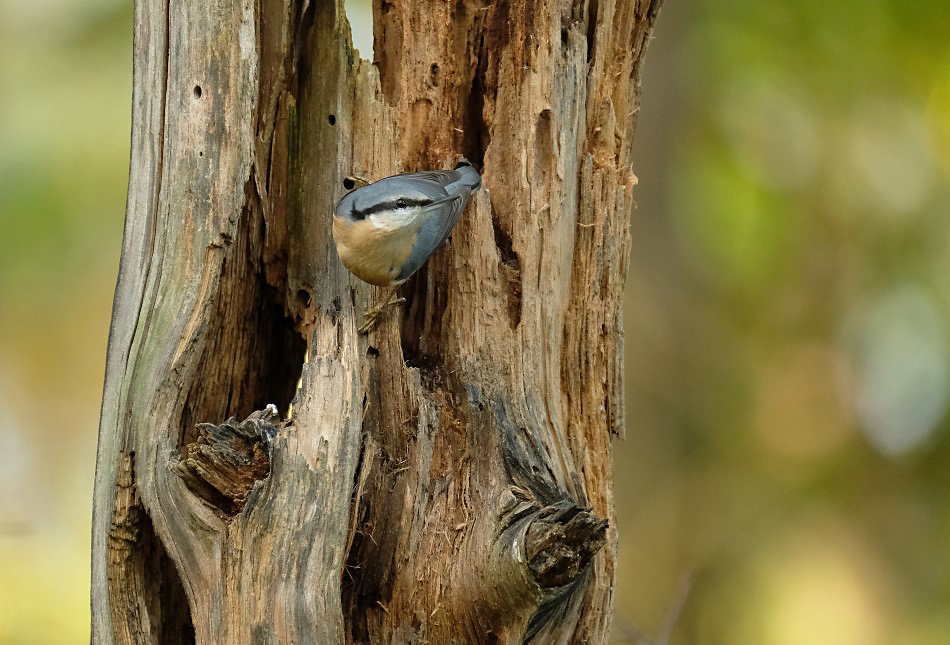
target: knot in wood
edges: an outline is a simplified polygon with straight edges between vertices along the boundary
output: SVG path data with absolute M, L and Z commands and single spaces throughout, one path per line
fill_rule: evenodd
M 234 516 L 244 508 L 249 493 L 257 482 L 266 478 L 270 472 L 269 443 L 276 436 L 277 428 L 271 421 L 277 417 L 270 405 L 267 410 L 256 412 L 240 423 L 233 417 L 218 425 L 207 423 L 197 424 L 198 438 L 185 447 L 185 456 L 173 466 L 174 470 L 191 491 L 226 516 Z
M 582 509 L 569 500 L 564 500 L 542 508 L 527 530 L 525 550 L 531 572 L 542 589 L 561 587 L 574 581 L 586 568 L 594 556 L 605 544 L 608 521 L 599 519 L 587 509 Z

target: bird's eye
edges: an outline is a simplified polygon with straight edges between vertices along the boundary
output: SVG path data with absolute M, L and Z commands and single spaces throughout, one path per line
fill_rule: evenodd
M 407 207 L 407 203 L 405 199 L 400 199 L 396 200 L 396 206 L 399 208 L 403 208 Z

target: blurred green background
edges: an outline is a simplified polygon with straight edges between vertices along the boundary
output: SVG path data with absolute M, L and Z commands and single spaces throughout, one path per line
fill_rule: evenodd
M 637 205 L 626 320 L 628 432 L 616 446 L 617 503 L 622 543 L 614 642 L 646 643 L 681 606 L 671 643 L 798 645 L 944 644 L 950 641 L 950 329 L 950 9 L 944 0 L 778 1 L 730 0 L 667 0 L 648 56 L 636 145 Z M 118 262 L 128 166 L 131 77 L 131 2 L 111 0 L 4 0 L 0 5 L 0 643 L 75 643 L 88 641 L 89 529 L 96 435 L 110 308 Z M 353 9 L 357 46 L 367 55 L 371 49 L 365 1 Z

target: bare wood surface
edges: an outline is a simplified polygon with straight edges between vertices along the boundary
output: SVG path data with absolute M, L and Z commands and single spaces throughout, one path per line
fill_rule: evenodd
M 615 565 L 610 441 L 623 430 L 622 299 L 635 177 L 629 165 L 643 54 L 660 1 L 508 3 L 376 2 L 376 62 L 355 57 L 341 2 L 278 1 L 150 3 L 136 3 L 132 157 L 125 240 L 113 314 L 98 452 L 93 539 L 93 641 L 99 643 L 296 643 L 605 642 L 609 628 Z M 400 171 L 449 167 L 460 153 L 482 170 L 484 184 L 447 244 L 401 291 L 408 303 L 391 311 L 368 337 L 356 334 L 363 312 L 380 295 L 345 272 L 332 247 L 329 216 L 348 175 L 378 178 Z M 285 415 L 293 398 L 293 418 L 279 420 L 262 411 L 272 403 Z

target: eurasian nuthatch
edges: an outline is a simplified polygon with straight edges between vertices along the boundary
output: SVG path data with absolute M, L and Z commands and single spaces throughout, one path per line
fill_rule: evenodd
M 365 322 L 359 331 L 364 334 L 373 326 L 385 307 L 389 305 L 397 288 L 419 269 L 422 265 L 449 236 L 465 208 L 470 196 L 481 187 L 481 176 L 463 157 L 453 170 L 405 173 L 379 180 L 351 191 L 342 198 L 335 208 L 333 220 L 333 233 L 339 257 L 348 270 L 363 281 L 377 286 L 393 288 L 387 298 L 367 312 Z

